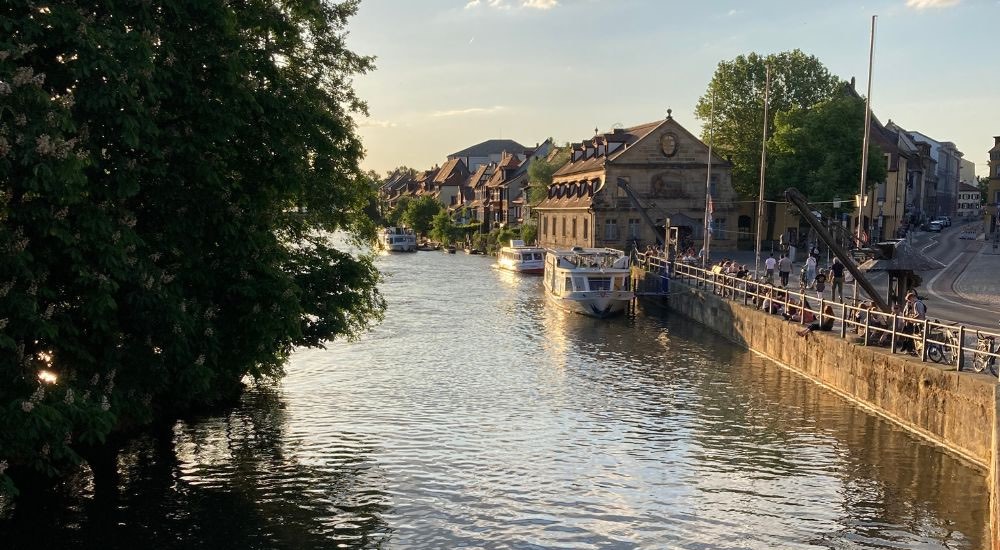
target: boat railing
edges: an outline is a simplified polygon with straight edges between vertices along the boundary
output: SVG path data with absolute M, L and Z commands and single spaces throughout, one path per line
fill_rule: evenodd
M 853 338 L 862 346 L 884 346 L 893 351 L 908 351 L 924 362 L 930 360 L 954 365 L 957 371 L 969 370 L 971 356 L 973 363 L 1000 363 L 1000 352 L 991 347 L 982 345 L 983 340 L 1000 341 L 1000 333 L 972 328 L 955 322 L 910 318 L 895 312 L 883 312 L 867 302 L 854 304 L 830 300 L 803 289 L 797 291 L 774 285 L 765 279 L 738 278 L 733 274 L 721 272 L 718 268 L 706 269 L 678 262 L 674 263 L 672 269 L 665 259 L 651 254 L 638 253 L 636 265 L 648 272 L 668 274 L 672 280 L 709 290 L 722 299 L 737 302 L 773 314 L 781 314 L 788 320 L 803 325 L 833 320 L 828 331 L 842 339 Z

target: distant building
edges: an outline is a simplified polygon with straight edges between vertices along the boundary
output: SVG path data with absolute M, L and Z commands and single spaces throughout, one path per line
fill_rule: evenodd
M 979 188 L 963 182 L 959 187 L 956 215 L 959 219 L 966 219 L 970 220 L 982 217 L 982 194 Z
M 462 199 L 462 187 L 466 185 L 470 174 L 463 160 L 458 158 L 448 160 L 435 176 L 432 183 L 432 194 L 444 207 L 453 209 L 459 205 Z
M 987 188 L 986 205 L 989 218 L 987 225 L 989 233 L 994 239 L 1000 234 L 1000 136 L 995 136 L 995 146 L 989 150 L 989 179 Z
M 931 157 L 936 161 L 936 211 L 928 212 L 928 216 L 955 216 L 957 203 L 958 187 L 960 180 L 960 169 L 962 154 L 952 142 L 943 142 L 937 141 L 919 132 L 911 131 L 910 135 L 913 141 L 927 143 L 930 147 Z
M 535 207 L 539 220 L 538 240 L 541 246 L 565 248 L 574 246 L 628 249 L 634 245 L 640 247 L 656 243 L 656 237 L 665 230 L 665 220 L 678 227 L 683 245 L 701 247 L 706 199 L 706 179 L 709 160 L 708 147 L 669 116 L 665 119 L 596 135 L 573 146 L 570 160 L 555 172 L 546 198 Z M 735 249 L 736 195 L 731 183 L 731 164 L 712 154 L 710 186 L 713 207 L 712 248 L 718 250 Z M 639 203 L 638 209 L 620 185 L 619 181 L 629 188 Z M 658 227 L 649 227 L 644 218 L 649 218 Z
M 528 149 L 514 140 L 506 139 L 491 139 L 478 144 L 448 155 L 448 160 L 461 159 L 469 171 L 474 173 L 483 165 L 491 163 L 499 163 L 505 153 L 517 156 L 519 160 L 524 160 Z

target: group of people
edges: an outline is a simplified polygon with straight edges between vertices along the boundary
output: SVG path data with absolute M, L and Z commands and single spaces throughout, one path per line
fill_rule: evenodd
M 868 345 L 890 346 L 893 328 L 897 334 L 916 335 L 921 329 L 922 321 L 926 320 L 927 308 L 915 290 L 911 289 L 905 294 L 904 305 L 893 303 L 891 307 L 891 312 L 887 314 L 878 310 L 877 306 L 867 301 L 861 303 L 854 319 L 858 326 L 856 330 Z M 916 339 L 912 337 L 897 338 L 894 351 L 916 354 Z
M 844 300 L 843 288 L 845 279 L 845 267 L 836 257 L 828 270 L 820 270 L 818 266 L 819 250 L 814 246 L 808 255 L 800 272 L 799 287 L 803 290 L 815 290 L 818 298 L 822 299 L 828 282 L 831 283 L 832 301 Z M 781 287 L 787 288 L 792 270 L 792 262 L 788 254 L 783 254 L 776 260 L 773 253 L 764 261 L 765 271 L 764 277 L 769 284 L 774 284 L 774 276 L 777 271 Z

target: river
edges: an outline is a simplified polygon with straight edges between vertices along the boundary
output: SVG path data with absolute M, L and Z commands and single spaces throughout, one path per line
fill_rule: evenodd
M 121 454 L 119 487 L 98 492 L 84 468 L 53 495 L 19 504 L 0 523 L 0 547 L 16 549 L 264 548 L 691 548 L 984 548 L 989 545 L 987 488 L 984 473 L 804 379 L 725 341 L 690 322 L 656 310 L 605 321 L 560 312 L 544 300 L 540 279 L 496 271 L 487 257 L 424 252 L 379 257 L 389 309 L 384 323 L 354 342 L 334 342 L 324 350 L 299 350 L 293 355 L 281 384 L 253 387 L 231 414 L 180 421 L 165 438 L 138 438 Z

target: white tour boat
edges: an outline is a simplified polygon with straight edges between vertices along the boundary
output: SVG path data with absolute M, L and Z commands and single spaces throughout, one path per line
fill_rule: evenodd
M 379 238 L 380 245 L 384 249 L 390 251 L 414 252 L 417 248 L 416 236 L 412 230 L 406 228 L 396 227 L 388 227 L 383 230 Z
M 544 270 L 544 256 L 546 251 L 542 248 L 525 246 L 523 240 L 510 240 L 510 246 L 501 247 L 498 255 L 497 266 L 502 269 L 521 273 L 534 274 L 542 274 Z
M 543 282 L 547 295 L 563 308 L 586 315 L 603 318 L 624 312 L 634 293 L 629 289 L 630 259 L 623 251 L 607 248 L 585 248 L 575 247 L 570 250 L 548 250 L 545 259 Z

